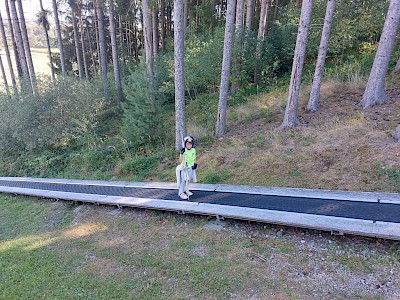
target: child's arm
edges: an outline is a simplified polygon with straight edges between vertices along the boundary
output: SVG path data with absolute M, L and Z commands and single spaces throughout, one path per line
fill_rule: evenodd
M 186 148 L 182 148 L 180 152 L 179 161 L 181 163 L 182 163 L 184 155 L 185 149 Z

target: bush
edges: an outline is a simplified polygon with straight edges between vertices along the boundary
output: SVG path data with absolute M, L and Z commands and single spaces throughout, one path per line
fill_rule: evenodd
M 4 98 L 0 99 L 3 108 L 0 113 L 0 148 L 18 147 L 20 149 L 39 149 L 47 147 L 56 147 L 68 145 L 75 139 L 85 133 L 92 127 L 94 118 L 102 109 L 103 105 L 100 85 L 95 81 L 78 80 L 71 77 L 62 77 L 54 82 L 46 78 L 38 78 L 38 90 L 35 94 L 27 93 L 22 93 L 10 99 Z

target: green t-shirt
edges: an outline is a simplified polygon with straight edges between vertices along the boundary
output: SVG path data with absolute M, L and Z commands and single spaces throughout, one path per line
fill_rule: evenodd
M 191 167 L 194 165 L 196 158 L 196 152 L 195 148 L 191 148 L 193 149 L 185 149 L 184 156 L 185 154 L 186 166 L 190 168 Z

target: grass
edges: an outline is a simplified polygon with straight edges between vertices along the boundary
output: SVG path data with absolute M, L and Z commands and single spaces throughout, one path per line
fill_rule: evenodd
M 47 49 L 45 48 L 32 48 L 31 51 L 32 55 L 32 59 L 36 75 L 46 75 L 50 76 L 51 75 L 50 64 L 48 56 Z M 0 53 L 4 66 L 8 84 L 11 86 L 11 79 L 9 69 L 4 51 L 1 51 Z M 14 69 L 14 73 L 17 74 L 16 71 L 15 66 L 16 66 L 15 62 L 14 57 L 15 56 L 11 55 L 12 62 Z M 52 49 L 52 52 L 57 53 L 59 49 Z M 2 86 L 3 84 L 3 80 L 0 84 Z
M 399 243 L 387 241 L 378 243 L 371 239 L 344 237 L 333 237 L 324 233 L 234 221 L 225 221 L 223 231 L 210 230 L 203 226 L 208 222 L 204 217 L 177 215 L 173 213 L 115 208 L 103 206 L 81 205 L 20 197 L 0 196 L 0 203 L 0 298 L 5 299 L 247 299 L 354 299 L 357 294 L 363 299 L 385 299 L 391 295 L 399 295 L 400 291 L 397 284 L 400 263 L 398 254 L 400 250 Z M 381 290 L 364 288 L 375 285 L 383 286 Z

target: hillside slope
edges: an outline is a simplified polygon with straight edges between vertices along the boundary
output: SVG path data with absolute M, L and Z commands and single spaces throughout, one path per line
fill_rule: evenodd
M 227 134 L 223 139 L 217 140 L 213 143 L 205 142 L 200 135 L 198 142 L 198 161 L 199 165 L 198 176 L 200 182 L 309 188 L 366 191 L 400 192 L 400 146 L 390 135 L 400 122 L 400 89 L 393 84 L 387 89 L 390 101 L 386 104 L 367 109 L 357 106 L 363 94 L 363 84 L 348 84 L 329 82 L 322 86 L 320 111 L 310 114 L 306 109 L 310 87 L 303 87 L 299 107 L 299 127 L 285 132 L 276 131 L 282 121 L 286 100 L 286 91 L 276 91 L 254 97 L 245 104 L 230 108 Z M 166 165 L 164 161 L 155 175 L 147 180 L 173 181 L 174 170 L 171 161 Z M 199 131 L 195 124 L 188 124 L 188 133 Z

